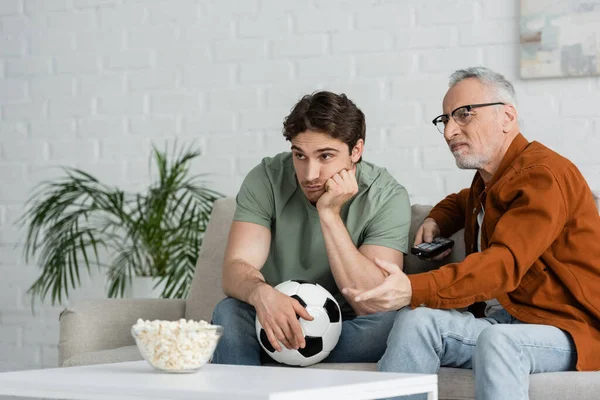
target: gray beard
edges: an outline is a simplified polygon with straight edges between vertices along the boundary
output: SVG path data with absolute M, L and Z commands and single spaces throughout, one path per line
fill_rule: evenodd
M 480 169 L 488 163 L 489 159 L 488 155 L 464 155 L 462 156 L 455 156 L 455 161 L 458 168 L 463 169 Z

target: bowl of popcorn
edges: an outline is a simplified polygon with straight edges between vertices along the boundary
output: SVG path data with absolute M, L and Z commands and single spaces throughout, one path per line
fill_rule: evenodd
M 131 331 L 141 355 L 155 368 L 164 372 L 179 373 L 186 373 L 198 371 L 203 365 L 210 361 L 219 340 L 223 333 L 223 327 L 216 325 L 212 325 L 203 320 L 195 321 L 182 319 L 175 321 L 154 320 L 153 321 L 138 319 L 137 323 L 131 327 Z

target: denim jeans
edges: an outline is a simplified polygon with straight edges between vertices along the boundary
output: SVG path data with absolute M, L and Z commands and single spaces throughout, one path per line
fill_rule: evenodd
M 267 359 L 258 341 L 255 328 L 255 321 L 256 313 L 254 307 L 236 299 L 227 297 L 216 305 L 213 315 L 213 323 L 224 327 L 224 333 L 214 353 L 212 362 L 218 364 L 261 365 L 261 358 Z M 341 335 L 335 348 L 323 362 L 377 362 L 384 353 L 388 336 L 396 315 L 394 311 L 363 316 L 359 316 L 351 320 L 343 321 Z
M 496 312 L 487 318 L 475 318 L 471 313 L 452 310 L 440 310 L 421 307 L 413 309 L 406 307 L 397 313 L 396 319 L 388 340 L 387 350 L 378 364 L 378 370 L 389 372 L 420 373 L 436 374 L 441 366 L 472 369 L 475 379 L 475 398 L 479 400 L 486 399 L 528 399 L 529 375 L 535 373 L 574 370 L 577 357 L 573 341 L 567 333 L 555 327 L 522 323 L 514 318 L 503 309 Z M 410 399 L 425 399 L 425 395 L 411 396 Z

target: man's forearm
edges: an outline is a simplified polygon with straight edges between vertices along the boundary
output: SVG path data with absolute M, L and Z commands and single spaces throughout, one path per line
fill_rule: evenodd
M 365 290 L 370 289 L 384 281 L 384 275 L 375 263 L 360 253 L 352 241 L 350 236 L 342 220 L 338 214 L 329 214 L 325 213 L 320 215 L 320 221 L 328 257 L 332 273 L 339 288 L 350 287 Z
M 233 260 L 224 265 L 222 281 L 223 291 L 227 296 L 232 297 L 252 305 L 252 295 L 257 287 L 264 285 L 268 285 L 265 281 L 264 277 L 258 269 L 242 260 Z

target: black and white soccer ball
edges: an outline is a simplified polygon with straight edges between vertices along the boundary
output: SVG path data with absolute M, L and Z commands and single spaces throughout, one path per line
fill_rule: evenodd
M 326 358 L 335 347 L 340 337 L 342 326 L 341 311 L 339 305 L 333 296 L 324 288 L 320 285 L 299 280 L 290 280 L 281 283 L 274 288 L 295 299 L 303 306 L 314 319 L 310 321 L 298 317 L 306 342 L 305 347 L 297 350 L 290 350 L 281 344 L 282 352 L 277 352 L 270 343 L 265 331 L 256 317 L 256 332 L 260 343 L 265 352 L 277 362 L 294 366 L 308 366 L 319 362 Z

